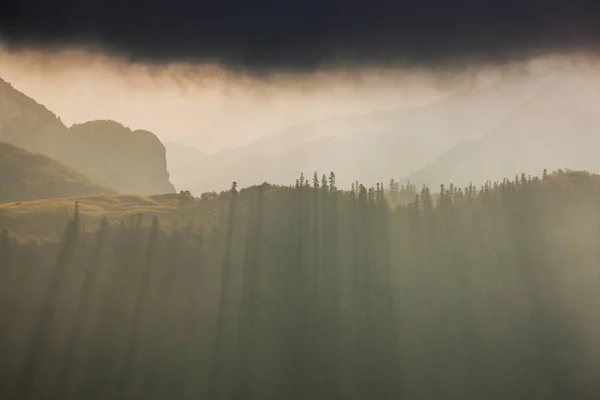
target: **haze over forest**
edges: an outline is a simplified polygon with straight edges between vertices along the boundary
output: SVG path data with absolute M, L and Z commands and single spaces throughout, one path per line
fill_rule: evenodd
M 115 120 L 135 129 L 149 129 L 165 143 L 180 144 L 167 151 L 171 181 L 178 190 L 189 190 L 198 195 L 203 191 L 222 190 L 233 180 L 250 185 L 266 181 L 282 184 L 310 169 L 336 170 L 344 186 L 357 179 L 411 179 L 418 184 L 438 185 L 442 181 L 453 180 L 462 185 L 472 180 L 477 184 L 521 172 L 538 173 L 542 164 L 550 169 L 573 168 L 595 170 L 594 160 L 580 161 L 578 155 L 555 154 L 553 149 L 540 146 L 536 150 L 544 161 L 535 165 L 524 160 L 507 160 L 500 149 L 488 156 L 490 172 L 460 180 L 460 174 L 448 175 L 448 171 L 435 171 L 437 158 L 451 157 L 462 146 L 496 135 L 509 144 L 508 136 L 519 135 L 523 141 L 538 140 L 534 131 L 543 129 L 552 146 L 569 132 L 569 140 L 585 148 L 593 148 L 595 143 L 585 138 L 588 132 L 594 132 L 598 124 L 595 114 L 599 108 L 600 66 L 594 58 L 549 56 L 500 66 L 474 67 L 451 73 L 443 71 L 437 74 L 425 69 L 387 69 L 339 72 L 318 72 L 312 75 L 280 75 L 263 79 L 229 72 L 216 67 L 176 64 L 169 66 L 129 64 L 119 59 L 82 51 L 64 51 L 55 55 L 33 51 L 11 52 L 3 50 L 0 66 L 0 75 L 17 89 L 45 105 L 68 124 L 100 119 Z M 554 131 L 542 128 L 554 124 L 547 118 L 556 118 L 562 126 Z M 214 168 L 210 176 L 197 173 L 206 168 Z M 326 150 L 329 146 L 338 149 L 335 155 Z M 374 153 L 379 154 L 377 161 L 370 159 Z
M 460 0 L 372 2 L 267 1 L 252 4 L 239 0 L 186 4 L 177 0 L 122 3 L 107 1 L 41 3 L 34 0 L 0 5 L 0 396 L 14 400 L 113 399 L 301 400 L 496 399 L 600 399 L 600 283 L 600 4 L 597 0 L 472 2 Z

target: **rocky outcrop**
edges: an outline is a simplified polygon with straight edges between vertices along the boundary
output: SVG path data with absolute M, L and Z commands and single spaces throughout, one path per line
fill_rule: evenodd
M 114 121 L 92 121 L 67 128 L 58 117 L 45 107 L 14 88 L 8 83 L 0 79 L 0 140 L 46 155 L 80 171 L 99 184 L 108 186 L 120 192 L 146 194 L 173 193 L 175 189 L 169 180 L 166 163 L 165 149 L 160 141 L 153 133 L 142 130 L 132 130 Z
M 98 120 L 75 125 L 70 128 L 70 142 L 62 149 L 64 158 L 69 158 L 69 163 L 99 182 L 109 185 L 120 192 L 150 194 L 171 193 L 175 191 L 173 186 L 169 181 L 169 175 L 167 171 L 165 148 L 159 139 L 151 132 L 144 130 L 132 130 L 114 121 Z

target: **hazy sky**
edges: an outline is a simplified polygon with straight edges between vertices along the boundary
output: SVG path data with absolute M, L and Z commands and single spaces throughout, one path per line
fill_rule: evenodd
M 209 152 L 241 144 L 284 127 L 341 113 L 364 112 L 428 101 L 451 88 L 470 86 L 522 62 L 556 54 L 597 54 L 600 43 L 600 0 L 396 0 L 289 0 L 235 0 L 190 2 L 181 0 L 133 0 L 126 3 L 114 0 L 7 0 L 0 9 L 0 76 L 56 113 L 68 124 L 94 119 L 114 119 L 131 127 L 153 130 L 162 140 L 189 143 Z
M 114 59 L 77 52 L 65 52 L 57 54 L 43 54 L 36 52 L 12 53 L 0 52 L 0 76 L 60 116 L 67 125 L 94 119 L 114 119 L 134 129 L 149 129 L 165 141 L 176 141 L 195 145 L 201 149 L 210 152 L 241 144 L 284 127 L 341 113 L 370 111 L 429 101 L 440 93 L 431 77 L 424 73 L 374 70 L 351 73 L 318 73 L 307 76 L 275 76 L 263 79 L 228 73 L 217 67 L 173 65 L 169 67 L 124 64 Z
M 567 58 L 549 56 L 528 61 L 484 67 L 476 65 L 457 71 L 434 70 L 422 68 L 365 68 L 358 70 L 323 70 L 306 73 L 273 73 L 262 77 L 229 71 L 214 65 L 173 63 L 169 64 L 131 63 L 119 58 L 81 50 L 45 51 L 34 50 L 8 51 L 0 47 L 0 77 L 55 112 L 67 125 L 97 119 L 114 119 L 134 129 L 147 129 L 158 135 L 164 142 L 173 141 L 193 145 L 209 153 L 243 144 L 282 128 L 342 113 L 363 113 L 430 102 L 454 90 L 466 90 L 510 74 L 525 74 L 551 68 Z

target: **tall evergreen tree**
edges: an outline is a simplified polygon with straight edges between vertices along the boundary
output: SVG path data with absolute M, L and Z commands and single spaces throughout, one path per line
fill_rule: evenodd
M 80 220 L 79 205 L 77 200 L 74 205 L 74 212 L 66 228 L 62 242 L 51 278 L 50 284 L 45 295 L 39 318 L 33 331 L 33 336 L 30 343 L 28 353 L 25 360 L 25 366 L 20 378 L 16 389 L 15 398 L 26 400 L 32 398 L 37 398 L 40 394 L 38 391 L 38 385 L 35 374 L 44 350 L 46 335 L 53 329 L 57 312 L 59 296 L 61 291 L 61 287 L 64 283 L 70 262 L 73 259 L 79 243 L 79 234 Z

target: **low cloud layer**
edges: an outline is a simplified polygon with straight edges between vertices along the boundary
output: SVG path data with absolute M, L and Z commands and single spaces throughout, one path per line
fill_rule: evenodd
M 103 0 L 60 0 L 49 2 L 42 0 L 10 0 L 0 7 L 0 39 L 13 48 L 32 47 L 51 49 L 82 46 L 115 53 L 130 59 L 156 63 L 201 62 L 254 73 L 275 72 L 304 72 L 330 67 L 358 68 L 371 67 L 405 67 L 452 68 L 474 63 L 494 64 L 553 53 L 580 52 L 596 53 L 600 44 L 600 0 L 459 0 L 383 1 L 332 0 L 254 1 L 238 0 L 193 2 L 178 0 L 127 1 Z
M 338 114 L 361 113 L 431 101 L 449 86 L 454 85 L 455 80 L 424 72 L 381 69 L 331 73 L 323 71 L 310 74 L 273 74 L 267 79 L 254 79 L 245 74 L 234 74 L 221 68 L 180 63 L 157 65 L 150 63 L 127 63 L 120 59 L 79 51 L 44 52 L 32 51 L 8 52 L 0 46 L 0 77 L 58 114 L 67 125 L 95 119 L 113 119 L 136 129 L 149 129 L 165 141 L 174 141 L 193 144 L 208 152 L 215 152 L 225 148 L 243 144 L 280 129 Z

